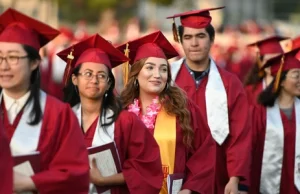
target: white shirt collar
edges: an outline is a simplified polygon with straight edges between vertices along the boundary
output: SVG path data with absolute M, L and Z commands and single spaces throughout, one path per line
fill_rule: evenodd
M 18 108 L 19 109 L 21 110 L 27 101 L 29 97 L 31 92 L 29 91 L 21 97 L 19 99 L 15 99 L 11 97 L 6 94 L 5 90 L 3 90 L 3 96 L 5 104 L 6 110 L 9 111 L 13 104 L 17 102 Z

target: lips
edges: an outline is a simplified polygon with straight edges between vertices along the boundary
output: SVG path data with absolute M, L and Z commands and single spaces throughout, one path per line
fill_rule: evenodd
M 159 81 L 148 81 L 151 83 L 155 85 L 159 85 L 163 82 Z
M 13 75 L 0 75 L 0 79 L 5 80 L 3 81 L 9 80 L 13 78 Z

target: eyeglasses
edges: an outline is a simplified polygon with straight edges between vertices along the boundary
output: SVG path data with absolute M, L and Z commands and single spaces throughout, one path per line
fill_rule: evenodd
M 10 65 L 17 65 L 20 59 L 28 58 L 28 56 L 11 56 L 1 57 L 0 55 L 0 63 L 1 65 L 4 60 Z
M 90 72 L 85 72 L 83 73 L 78 73 L 78 75 L 82 76 L 87 80 L 89 81 L 93 79 L 94 77 L 95 76 L 99 82 L 107 82 L 109 80 L 108 76 L 102 73 L 95 74 L 95 75 Z

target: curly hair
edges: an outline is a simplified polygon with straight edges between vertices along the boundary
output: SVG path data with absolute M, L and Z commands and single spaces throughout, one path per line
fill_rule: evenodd
M 182 129 L 183 135 L 183 142 L 187 148 L 191 148 L 194 138 L 194 132 L 191 126 L 191 116 L 187 106 L 188 101 L 186 96 L 184 92 L 179 88 L 171 85 L 171 74 L 169 64 L 168 65 L 168 72 L 167 83 L 165 88 L 159 95 L 159 99 L 163 107 L 169 115 L 175 115 L 178 120 L 179 118 L 179 123 Z M 121 101 L 124 108 L 128 108 L 129 105 L 133 103 L 134 99 L 139 97 L 139 87 L 136 81 L 137 77 L 139 73 L 143 67 L 147 58 L 138 61 L 133 64 L 130 71 L 129 75 L 128 82 L 121 94 Z

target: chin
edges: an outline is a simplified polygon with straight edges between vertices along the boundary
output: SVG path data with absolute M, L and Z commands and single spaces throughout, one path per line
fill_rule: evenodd
M 164 90 L 160 89 L 151 89 L 146 92 L 152 95 L 158 95 Z

